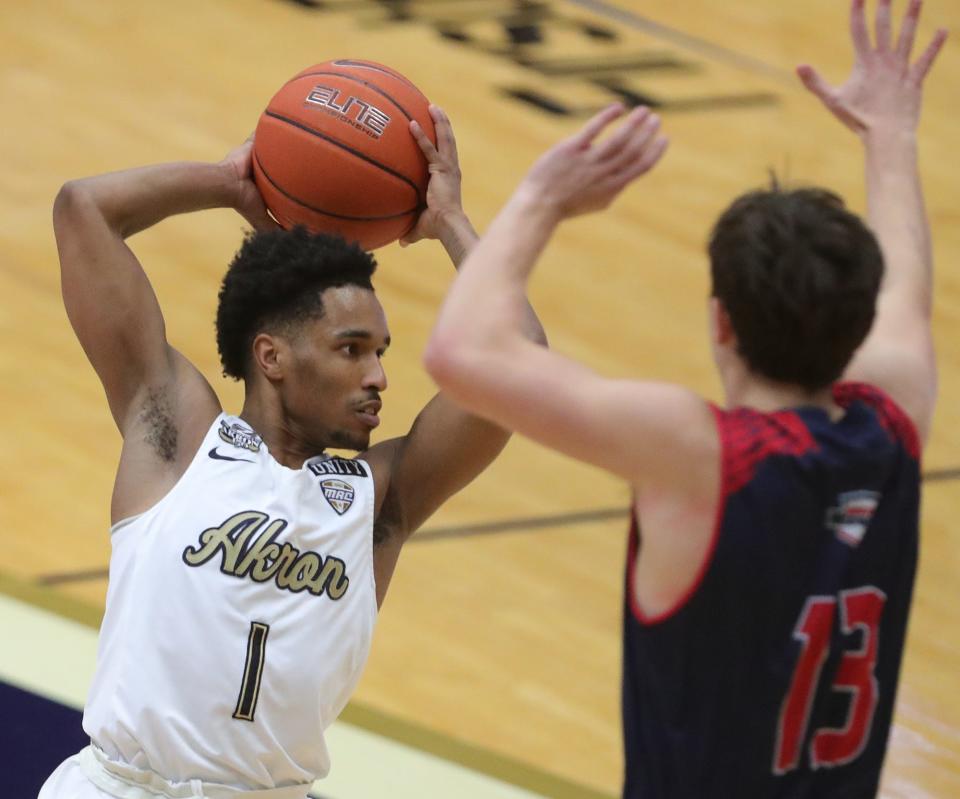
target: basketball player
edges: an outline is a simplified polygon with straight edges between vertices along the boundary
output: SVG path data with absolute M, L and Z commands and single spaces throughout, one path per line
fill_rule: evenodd
M 558 223 L 570 216 L 606 207 L 625 186 L 655 165 L 667 147 L 654 114 L 638 108 L 603 142 L 596 138 L 621 112 L 615 107 L 599 114 L 580 133 L 551 149 L 535 164 L 466 261 L 449 294 L 424 358 L 440 388 L 472 412 L 626 479 L 633 491 L 633 516 L 626 576 L 623 695 L 626 797 L 863 797 L 875 795 L 888 739 L 917 557 L 920 448 L 929 431 L 937 386 L 931 334 L 931 249 L 917 169 L 916 136 L 923 80 L 946 36 L 943 30 L 912 66 L 910 55 L 921 3 L 912 0 L 896 42 L 891 39 L 890 0 L 879 2 L 872 46 L 861 0 L 853 0 L 851 20 L 856 63 L 849 81 L 835 90 L 807 65 L 798 69 L 802 82 L 864 143 L 871 232 L 834 194 L 818 189 L 754 191 L 736 200 L 717 221 L 710 241 L 712 346 L 727 400 L 720 409 L 685 388 L 646 381 L 611 380 L 530 341 L 521 334 L 527 278 Z
M 40 793 L 42 797 L 250 796 L 260 799 L 301 799 L 330 766 L 323 731 L 341 712 L 365 665 L 375 621 L 404 542 L 445 500 L 475 478 L 501 451 L 509 434 L 437 395 L 421 412 L 406 436 L 369 445 L 388 381 L 381 360 L 391 341 L 386 318 L 371 286 L 374 257 L 337 238 L 275 228 L 251 179 L 251 140 L 217 164 L 177 163 L 124 171 L 68 183 L 53 207 L 64 300 L 71 323 L 102 384 L 124 442 L 112 500 L 110 581 L 96 672 L 83 719 L 92 744 L 57 768 Z M 235 207 L 254 227 L 225 274 L 219 298 L 216 335 L 225 374 L 244 382 L 246 400 L 238 417 L 224 412 L 207 379 L 167 342 L 163 317 L 147 276 L 124 239 L 172 215 L 214 207 Z M 407 241 L 438 237 L 457 265 L 477 238 L 460 205 L 460 175 L 453 131 L 444 113 L 431 108 L 439 136 L 436 150 L 418 127 L 413 130 L 432 167 L 427 206 Z M 324 454 L 328 446 L 363 452 L 354 460 Z M 527 320 L 529 335 L 544 340 L 532 311 Z

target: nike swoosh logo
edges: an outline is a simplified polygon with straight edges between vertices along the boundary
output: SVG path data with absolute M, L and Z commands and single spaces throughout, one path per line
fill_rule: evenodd
M 210 458 L 215 459 L 229 461 L 237 461 L 253 463 L 256 462 L 251 460 L 243 458 L 239 458 L 224 456 L 218 453 L 216 446 L 210 450 L 208 454 Z

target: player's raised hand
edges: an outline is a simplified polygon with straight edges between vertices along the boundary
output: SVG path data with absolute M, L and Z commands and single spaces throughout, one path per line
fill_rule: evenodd
M 891 0 L 878 0 L 875 18 L 875 42 L 872 44 L 864 10 L 865 0 L 852 0 L 850 15 L 850 30 L 855 56 L 853 69 L 846 82 L 837 87 L 830 86 L 812 66 L 805 64 L 797 67 L 797 73 L 806 88 L 819 98 L 830 111 L 852 130 L 861 135 L 875 129 L 913 132 L 919 121 L 923 82 L 947 37 L 945 29 L 938 30 L 930 43 L 914 63 L 910 60 L 922 4 L 921 0 L 911 0 L 901 25 L 896 43 L 891 40 Z
M 252 156 L 254 140 L 252 133 L 244 143 L 230 151 L 220 163 L 235 180 L 235 198 L 233 206 L 255 230 L 268 230 L 280 228 L 268 213 L 261 195 L 253 179 Z
M 663 155 L 668 145 L 668 139 L 659 134 L 660 118 L 645 107 L 639 107 L 630 112 L 605 140 L 597 143 L 596 138 L 625 112 L 623 106 L 615 104 L 595 115 L 578 133 L 554 146 L 538 159 L 518 188 L 518 193 L 554 208 L 562 218 L 605 209 L 629 183 L 653 168 Z
M 426 195 L 426 208 L 422 211 L 416 225 L 399 241 L 402 247 L 420 240 L 441 238 L 442 226 L 451 214 L 462 215 L 461 184 L 461 174 L 456 141 L 449 118 L 438 106 L 430 105 L 429 110 L 435 126 L 437 141 L 436 147 L 416 120 L 410 122 L 410 130 L 428 162 L 430 177 Z

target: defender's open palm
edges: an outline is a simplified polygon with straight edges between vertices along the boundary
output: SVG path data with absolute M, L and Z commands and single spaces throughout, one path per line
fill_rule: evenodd
M 556 210 L 562 218 L 604 209 L 629 183 L 653 168 L 667 148 L 667 139 L 659 134 L 659 117 L 644 106 L 634 109 L 608 138 L 598 143 L 594 140 L 625 111 L 621 105 L 613 105 L 593 117 L 580 132 L 551 148 L 535 163 L 521 185 L 519 191 L 532 196 Z
M 849 128 L 860 135 L 875 129 L 911 132 L 916 129 L 920 113 L 922 83 L 946 39 L 946 30 L 938 30 L 933 39 L 921 56 L 911 65 L 910 58 L 922 4 L 921 0 L 911 0 L 900 29 L 896 45 L 892 46 L 891 23 L 891 0 L 878 0 L 875 21 L 875 44 L 872 45 L 864 10 L 865 0 L 853 0 L 850 15 L 850 28 L 855 54 L 855 63 L 851 74 L 845 83 L 838 87 L 831 87 L 814 68 L 808 65 L 799 66 L 796 71 L 802 82 L 835 115 Z

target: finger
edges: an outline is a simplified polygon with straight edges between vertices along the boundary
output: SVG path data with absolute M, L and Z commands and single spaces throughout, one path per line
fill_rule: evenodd
M 862 60 L 871 50 L 871 44 L 864 10 L 865 0 L 853 0 L 851 5 L 850 22 L 851 37 L 853 42 L 856 55 L 858 60 Z
M 947 38 L 948 33 L 945 29 L 941 29 L 936 32 L 932 41 L 910 70 L 910 77 L 915 84 L 919 86 L 922 83 L 943 46 Z
M 633 163 L 642 156 L 656 136 L 660 127 L 660 117 L 655 113 L 646 118 L 622 152 L 610 164 L 611 172 L 618 172 L 629 167 Z
M 613 157 L 622 151 L 627 144 L 632 141 L 643 124 L 650 117 L 650 109 L 644 106 L 633 109 L 616 131 L 605 141 L 597 147 L 595 155 L 599 162 Z
M 437 106 L 431 105 L 429 109 L 432 118 L 434 122 L 437 138 L 437 148 L 440 154 L 445 155 L 458 162 L 458 153 L 456 141 L 451 122 L 445 112 Z
M 878 0 L 875 20 L 876 40 L 876 49 L 880 52 L 885 52 L 890 49 L 891 33 L 891 0 Z
M 921 0 L 911 0 L 903 20 L 900 31 L 897 46 L 897 55 L 903 58 L 904 62 L 908 64 L 913 45 L 922 3 Z
M 650 171 L 661 159 L 667 150 L 669 145 L 669 139 L 664 136 L 657 136 L 630 168 L 624 171 L 625 184 Z
M 832 99 L 834 95 L 834 89 L 830 85 L 812 66 L 804 64 L 797 67 L 796 72 L 801 81 L 806 88 L 823 102 L 828 105 L 832 104 Z
M 614 103 L 601 111 L 591 118 L 583 128 L 570 139 L 579 148 L 587 148 L 596 136 L 615 119 L 622 115 L 625 109 L 621 103 Z
M 416 120 L 411 120 L 409 124 L 410 131 L 427 160 L 429 164 L 437 163 L 440 159 L 439 152 L 420 125 Z

